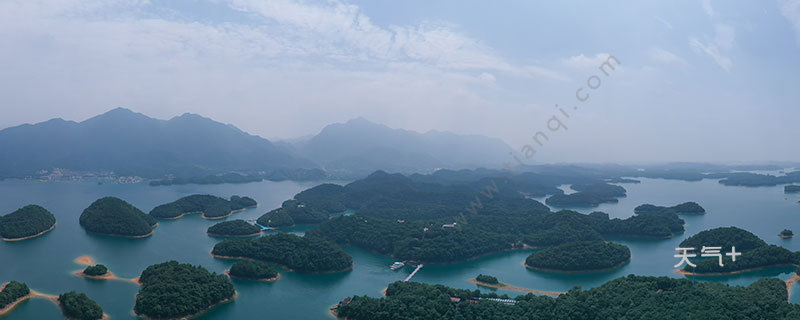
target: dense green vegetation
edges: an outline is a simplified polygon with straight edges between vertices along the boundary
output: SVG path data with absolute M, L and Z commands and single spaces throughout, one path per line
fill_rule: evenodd
M 101 264 L 96 264 L 98 265 L 90 266 L 86 267 L 83 272 L 85 275 L 94 276 L 100 276 L 105 275 L 108 271 L 107 267 L 106 266 Z
M 549 270 L 566 271 L 589 271 L 606 269 L 617 267 L 631 259 L 631 255 L 630 251 L 626 246 L 613 243 L 608 243 L 601 241 L 592 241 L 588 242 L 572 242 L 544 249 L 528 256 L 525 263 L 527 266 Z
M 482 283 L 491 284 L 498 284 L 499 282 L 497 278 L 493 276 L 480 274 L 475 278 L 478 282 Z
M 725 256 L 723 251 L 723 265 L 725 266 L 720 267 L 718 258 L 711 258 L 705 259 L 695 262 L 696 267 L 684 266 L 683 270 L 700 274 L 705 273 L 722 273 L 740 271 L 744 270 L 768 267 L 792 265 L 796 265 L 800 260 L 800 253 L 794 253 L 782 247 L 771 245 L 766 245 L 743 253 L 737 257 L 736 261 L 732 261 L 731 257 Z
M 157 218 L 175 218 L 188 213 L 203 213 L 204 217 L 211 218 L 216 218 L 228 215 L 233 211 L 257 205 L 256 201 L 248 197 L 233 196 L 230 201 L 219 197 L 208 195 L 191 195 L 179 199 L 173 202 L 158 206 L 151 210 L 150 215 Z
M 63 312 L 69 319 L 92 320 L 103 319 L 103 309 L 94 301 L 89 298 L 86 294 L 73 291 L 59 295 L 58 300 Z
M 715 177 L 722 177 L 719 183 L 729 186 L 747 186 L 751 187 L 766 186 L 775 186 L 783 184 L 796 183 L 800 182 L 800 171 L 796 171 L 790 172 L 782 176 L 777 176 L 764 174 L 746 173 L 729 173 L 712 176 Z
M 0 236 L 9 239 L 15 239 L 33 236 L 48 230 L 54 226 L 56 222 L 55 217 L 48 211 L 42 207 L 37 205 L 28 205 L 4 216 L 0 216 Z
M 710 247 L 722 247 L 722 252 L 730 252 L 733 245 L 738 252 L 744 252 L 768 245 L 764 241 L 752 233 L 748 231 L 735 227 L 722 227 L 703 231 L 684 240 L 680 243 L 680 247 L 685 248 L 694 248 L 699 251 L 703 246 Z
M 205 310 L 234 296 L 235 292 L 233 285 L 228 277 L 214 273 L 209 273 L 204 267 L 187 264 L 182 264 L 174 261 L 148 266 L 142 273 L 139 280 L 142 286 L 136 297 L 136 302 L 134 308 L 135 314 L 153 318 L 180 318 L 190 316 Z
M 282 208 L 278 208 L 268 212 L 261 216 L 255 221 L 262 226 L 277 228 L 294 226 L 295 224 L 294 220 L 288 215 L 287 211 Z
M 650 204 L 645 204 L 638 206 L 633 211 L 638 214 L 651 213 L 656 213 L 668 211 L 669 212 L 674 212 L 680 214 L 703 214 L 706 212 L 704 208 L 695 202 L 687 202 L 671 207 L 658 206 Z
M 546 203 L 549 205 L 563 207 L 593 207 L 603 203 L 614 203 L 619 202 L 617 198 L 626 196 L 626 190 L 622 187 L 605 183 L 595 183 L 593 184 L 575 184 L 570 187 L 577 192 L 570 194 L 556 194 L 546 199 Z
M 562 211 L 518 216 L 470 215 L 459 221 L 457 228 L 443 228 L 443 224 L 454 222 L 450 220 L 407 221 L 387 220 L 357 215 L 334 218 L 307 232 L 308 236 L 322 237 L 341 244 L 352 245 L 380 253 L 389 254 L 399 259 L 432 262 L 453 262 L 503 250 L 521 247 L 523 243 L 534 246 L 551 246 L 576 241 L 602 240 L 604 235 L 627 237 L 635 236 L 656 237 L 670 237 L 675 233 L 683 231 L 683 221 L 672 213 L 635 216 L 627 219 L 609 219 L 607 214 L 597 212 L 587 215 L 571 211 Z
M 792 237 L 794 236 L 793 231 L 788 229 L 784 229 L 784 230 L 780 232 L 780 236 L 788 238 L 788 237 Z
M 302 224 L 315 224 L 323 222 L 329 218 L 329 213 L 322 209 L 320 209 L 316 203 L 311 203 L 307 204 L 296 200 L 286 200 L 278 210 L 283 212 L 277 215 L 288 215 L 295 223 Z
M 15 281 L 11 281 L 6 285 L 0 293 L 0 309 L 4 308 L 8 305 L 23 297 L 29 295 L 30 291 L 26 284 L 19 282 Z
M 80 225 L 84 227 L 88 232 L 110 235 L 127 236 L 143 236 L 152 232 L 155 225 L 156 221 L 153 217 L 144 213 L 140 210 L 132 205 L 118 198 L 112 197 L 105 197 L 96 201 L 84 210 L 79 219 Z
M 230 205 L 232 210 L 239 210 L 247 208 L 255 207 L 257 206 L 257 202 L 253 199 L 249 197 L 241 197 L 235 195 L 231 197 L 230 201 Z
M 212 226 L 207 229 L 207 233 L 212 235 L 231 236 L 238 236 L 253 235 L 261 233 L 261 227 L 256 226 L 249 223 L 243 220 L 231 220 L 218 223 Z
M 253 259 L 281 265 L 298 272 L 334 272 L 346 270 L 352 267 L 352 257 L 336 245 L 325 240 L 313 237 L 302 237 L 290 234 L 277 234 L 254 239 L 236 239 L 223 241 L 214 246 L 212 254 L 220 256 Z
M 785 193 L 800 193 L 800 185 L 786 185 L 784 189 Z
M 696 267 L 685 265 L 683 270 L 688 272 L 701 273 L 723 273 L 740 271 L 751 269 L 784 265 L 792 265 L 800 263 L 800 253 L 794 253 L 782 247 L 770 245 L 750 232 L 734 227 L 722 227 L 703 231 L 681 242 L 680 247 L 685 248 L 692 247 L 699 256 L 702 247 L 722 247 L 721 251 L 723 267 L 719 267 L 719 258 L 710 257 L 694 262 Z M 736 261 L 725 254 L 730 252 L 733 245 L 741 255 L 736 257 Z
M 248 279 L 263 280 L 276 278 L 278 275 L 277 271 L 266 263 L 258 261 L 237 261 L 230 267 L 229 275 L 235 277 Z
M 693 285 L 692 280 L 663 277 L 645 277 L 631 275 L 610 281 L 603 285 L 586 291 L 576 288 L 556 298 L 531 294 L 515 297 L 516 303 L 511 305 L 486 300 L 499 297 L 495 294 L 410 282 L 396 282 L 389 285 L 384 298 L 356 296 L 347 304 L 339 307 L 338 316 L 353 320 L 448 319 L 470 320 L 517 319 L 552 320 L 663 319 L 735 319 L 750 320 L 773 319 L 800 319 L 800 306 L 787 302 L 787 291 L 783 280 L 771 278 L 759 280 L 747 287 L 701 282 Z M 460 298 L 458 302 L 451 301 L 450 297 Z

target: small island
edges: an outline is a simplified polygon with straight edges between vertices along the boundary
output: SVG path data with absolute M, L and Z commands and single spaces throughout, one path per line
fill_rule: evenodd
M 267 227 L 277 228 L 286 227 L 290 227 L 295 226 L 295 222 L 285 209 L 281 208 L 278 208 L 267 213 L 258 218 L 256 222 L 260 225 Z
M 105 197 L 96 201 L 83 211 L 79 220 L 80 224 L 87 232 L 104 235 L 134 238 L 144 238 L 152 235 L 157 222 L 152 216 L 146 214 L 126 201 L 113 197 Z
M 551 272 L 574 273 L 604 272 L 621 267 L 630 261 L 631 255 L 629 248 L 623 245 L 608 242 L 598 241 L 590 241 L 586 242 L 572 242 L 544 249 L 530 255 L 526 260 L 524 265 L 529 268 L 541 271 Z
M 275 282 L 280 278 L 280 274 L 273 268 L 264 262 L 256 261 L 236 261 L 227 273 L 231 278 L 269 282 Z
M 793 231 L 788 229 L 785 229 L 779 233 L 778 236 L 781 238 L 786 239 L 793 238 L 794 236 Z
M 210 195 L 191 195 L 179 199 L 173 202 L 157 206 L 150 211 L 150 215 L 156 218 L 169 219 L 177 219 L 182 217 L 187 214 L 200 213 L 203 218 L 208 219 L 219 219 L 227 217 L 234 213 L 248 208 L 257 206 L 256 201 L 248 197 L 233 196 L 230 200 Z
M 19 241 L 34 238 L 42 235 L 54 229 L 56 224 L 55 217 L 49 211 L 38 205 L 28 205 L 4 216 L 0 216 L 0 236 L 6 241 Z
M 686 265 L 677 273 L 685 275 L 722 276 L 779 267 L 792 266 L 796 265 L 800 259 L 800 255 L 782 247 L 768 244 L 753 234 L 745 230 L 734 227 L 723 227 L 703 231 L 684 240 L 679 246 L 683 248 L 691 247 L 696 248 L 702 248 L 702 246 L 711 246 L 722 247 L 721 251 L 723 266 L 719 266 L 719 258 L 708 258 L 694 261 L 695 267 Z M 733 246 L 741 255 L 737 256 L 736 261 L 726 254 L 730 252 Z M 695 253 L 699 255 L 699 249 Z
M 236 293 L 232 283 L 227 276 L 208 272 L 204 267 L 187 264 L 182 264 L 174 261 L 148 266 L 142 273 L 139 279 L 141 287 L 136 297 L 134 312 L 139 316 L 156 319 L 181 319 L 195 317 L 219 305 L 234 300 Z
M 88 276 L 102 276 L 107 274 L 108 273 L 108 269 L 105 265 L 99 264 L 91 266 L 89 266 L 84 269 L 83 273 Z
M 546 199 L 545 201 L 547 205 L 562 207 L 595 207 L 603 203 L 614 203 L 618 202 L 618 198 L 626 196 L 626 190 L 620 186 L 604 183 L 595 183 L 591 184 L 580 184 L 572 185 L 571 188 L 577 192 L 570 194 L 556 194 Z
M 787 193 L 800 193 L 800 185 L 787 185 L 786 187 L 785 185 L 784 192 Z
M 16 305 L 30 297 L 30 290 L 25 283 L 14 281 L 9 282 L 0 286 L 0 316 L 2 316 L 13 309 Z
M 212 226 L 207 229 L 207 234 L 211 236 L 219 236 L 242 237 L 248 237 L 261 235 L 262 231 L 262 228 L 251 224 L 243 220 L 232 220 L 218 223 Z
M 215 245 L 212 251 L 212 255 L 218 258 L 241 259 L 249 259 L 281 265 L 291 271 L 307 273 L 328 273 L 349 271 L 353 266 L 352 257 L 339 247 L 331 242 L 315 237 L 302 237 L 290 234 L 277 234 L 253 239 L 233 239 L 224 241 Z
M 493 276 L 480 274 L 474 279 L 478 282 L 485 284 L 495 285 L 499 284 L 499 282 L 497 278 Z
M 73 291 L 59 295 L 58 302 L 64 314 L 68 319 L 91 320 L 96 320 L 105 318 L 103 310 L 96 302 L 89 298 L 86 294 Z
M 633 211 L 637 214 L 644 214 L 666 212 L 673 212 L 677 214 L 705 214 L 706 210 L 696 202 L 686 202 L 681 204 L 670 207 L 651 205 L 653 204 L 644 204 L 636 207 Z

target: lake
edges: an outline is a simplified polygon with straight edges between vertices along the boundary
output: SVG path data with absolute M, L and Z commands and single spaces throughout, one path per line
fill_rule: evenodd
M 9 180 L 0 182 L 0 213 L 7 214 L 27 204 L 39 204 L 56 215 L 57 223 L 55 230 L 41 237 L 25 241 L 0 243 L 0 282 L 15 280 L 27 283 L 31 289 L 50 294 L 58 294 L 73 290 L 85 293 L 100 304 L 113 319 L 136 319 L 132 311 L 138 286 L 130 282 L 93 280 L 76 277 L 72 273 L 83 268 L 72 260 L 87 254 L 120 277 L 133 278 L 149 265 L 171 260 L 200 265 L 219 274 L 227 270 L 234 261 L 211 258 L 209 253 L 213 246 L 224 239 L 206 236 L 206 228 L 220 221 L 203 219 L 198 215 L 189 215 L 177 220 L 160 220 L 154 236 L 144 239 L 127 239 L 87 234 L 78 224 L 78 218 L 84 208 L 97 199 L 106 196 L 118 196 L 148 213 L 155 206 L 197 193 L 228 197 L 232 195 L 251 196 L 259 202 L 259 207 L 235 214 L 228 219 L 254 219 L 274 208 L 297 193 L 317 184 L 285 181 L 238 184 L 167 186 L 151 187 L 145 183 L 124 185 L 89 182 L 39 182 Z M 722 186 L 715 180 L 692 182 L 651 179 L 642 179 L 640 184 L 620 184 L 627 189 L 628 196 L 613 204 L 604 204 L 596 208 L 577 210 L 583 212 L 604 211 L 614 218 L 625 218 L 633 215 L 633 208 L 644 203 L 670 206 L 687 201 L 697 201 L 708 211 L 706 215 L 684 216 L 686 232 L 671 239 L 609 239 L 630 246 L 633 258 L 626 266 L 610 272 L 595 274 L 552 274 L 527 269 L 521 265 L 532 250 L 510 251 L 450 265 L 427 265 L 414 277 L 414 281 L 443 284 L 454 287 L 470 289 L 479 288 L 467 280 L 480 273 L 494 275 L 503 282 L 520 287 L 551 291 L 565 291 L 575 286 L 586 288 L 598 286 L 609 280 L 630 274 L 678 277 L 673 271 L 675 249 L 684 238 L 706 229 L 724 226 L 736 226 L 751 231 L 769 243 L 783 246 L 793 251 L 800 251 L 800 239 L 780 239 L 776 235 L 785 228 L 800 232 L 800 206 L 798 196 L 783 194 L 783 186 L 751 188 Z M 379 296 L 387 284 L 404 278 L 414 269 L 410 267 L 394 272 L 388 268 L 394 259 L 351 247 L 344 247 L 354 258 L 355 269 L 347 273 L 311 275 L 281 271 L 283 278 L 274 283 L 233 281 L 239 296 L 234 302 L 218 307 L 199 319 L 263 318 L 276 319 L 329 319 L 328 308 L 350 294 Z M 34 299 L 21 304 L 3 320 L 63 318 L 57 307 L 47 300 Z M 696 278 L 697 281 L 715 281 L 745 286 L 762 277 L 791 278 L 793 268 L 782 268 L 726 277 Z M 800 285 L 793 288 L 793 302 L 800 303 Z M 285 231 L 301 234 L 311 226 L 299 226 Z M 513 296 L 521 293 L 496 290 Z

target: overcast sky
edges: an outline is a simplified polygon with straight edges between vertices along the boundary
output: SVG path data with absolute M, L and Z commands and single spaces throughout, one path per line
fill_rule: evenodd
M 43 121 L 56 117 L 79 121 L 116 107 L 126 107 L 156 118 L 167 119 L 186 112 L 197 113 L 267 138 L 289 138 L 317 133 L 323 126 L 360 116 L 393 127 L 424 131 L 435 129 L 503 138 L 524 159 L 526 144 L 537 150 L 528 162 L 681 161 L 721 161 L 800 160 L 800 105 L 800 0 L 758 1 L 512 1 L 416 0 L 396 1 L 188 0 L 182 1 L 88 0 L 2 0 L 0 12 L 0 128 Z M 612 54 L 621 64 L 606 76 L 598 67 Z M 569 129 L 552 132 L 546 127 L 554 115 Z M 539 138 L 542 147 L 532 139 L 537 130 L 547 132 L 549 140 Z M 586 102 L 575 100 L 579 88 Z

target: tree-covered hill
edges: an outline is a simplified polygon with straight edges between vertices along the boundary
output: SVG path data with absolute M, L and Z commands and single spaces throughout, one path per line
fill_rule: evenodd
M 49 211 L 42 207 L 37 205 L 28 205 L 4 216 L 0 216 L 0 236 L 7 239 L 17 239 L 34 236 L 50 229 L 54 226 L 56 222 L 55 218 Z
M 137 315 L 158 319 L 172 319 L 190 317 L 233 297 L 235 293 L 233 285 L 228 277 L 209 272 L 203 267 L 179 263 L 175 260 L 147 267 L 142 273 L 139 280 L 142 286 L 137 295 L 134 310 Z
M 519 319 L 554 320 L 667 319 L 735 319 L 748 320 L 781 319 L 787 320 L 800 318 L 800 306 L 787 302 L 786 284 L 781 280 L 772 278 L 762 279 L 746 287 L 704 282 L 693 284 L 691 280 L 662 277 L 647 277 L 630 275 L 607 282 L 601 286 L 587 290 L 576 288 L 556 298 L 531 294 L 515 297 L 511 303 L 496 302 L 490 299 L 505 298 L 494 293 L 457 289 L 444 286 L 409 282 L 396 282 L 389 285 L 384 298 L 357 296 L 347 303 L 338 307 L 338 317 L 354 320 L 448 319 L 468 320 Z
M 352 257 L 336 245 L 325 240 L 313 237 L 302 237 L 290 234 L 278 234 L 252 239 L 234 239 L 221 242 L 214 246 L 212 254 L 217 256 L 257 260 L 282 265 L 294 271 L 311 273 L 326 272 L 337 272 L 351 269 L 353 264 Z
M 210 195 L 201 195 L 197 194 L 184 197 L 172 202 L 158 206 L 150 211 L 150 215 L 157 218 L 177 218 L 184 214 L 193 213 L 202 213 L 204 218 L 219 218 L 228 215 L 233 211 L 256 206 L 256 201 L 248 197 L 232 196 L 230 200 Z
M 156 224 L 156 220 L 151 216 L 146 214 L 129 203 L 114 197 L 106 197 L 97 200 L 84 210 L 79 219 L 80 224 L 88 232 L 107 235 L 139 237 L 150 234 Z
M 261 228 L 257 226 L 251 224 L 243 220 L 231 220 L 218 223 L 212 226 L 207 229 L 207 233 L 211 235 L 228 236 L 238 236 L 255 235 L 261 233 Z
M 592 241 L 588 242 L 572 242 L 544 249 L 528 256 L 525 263 L 528 267 L 550 271 L 577 272 L 587 272 L 599 270 L 606 270 L 610 268 L 618 267 L 630 260 L 631 254 L 629 248 L 623 245 L 612 243 L 608 243 L 601 241 Z

